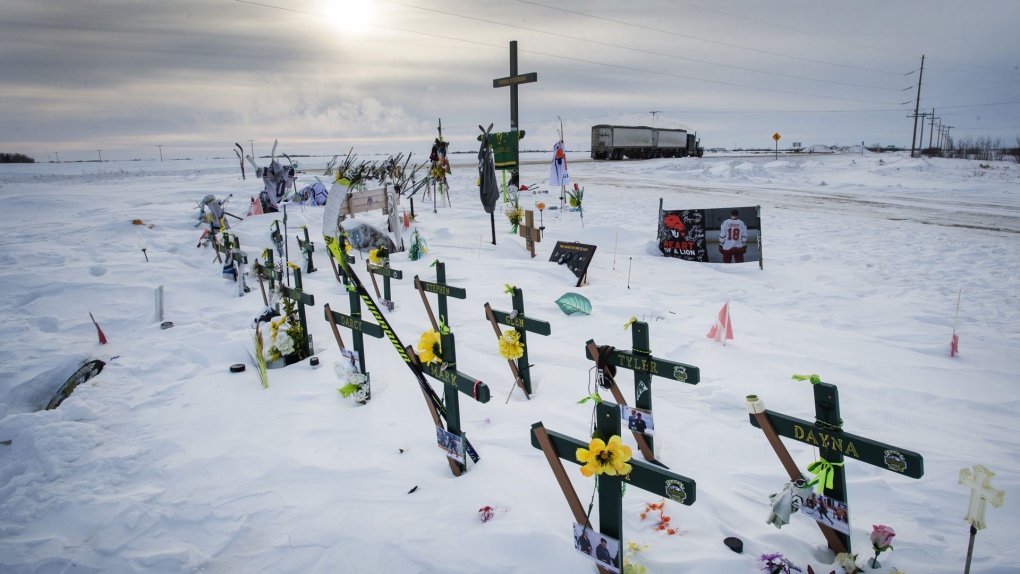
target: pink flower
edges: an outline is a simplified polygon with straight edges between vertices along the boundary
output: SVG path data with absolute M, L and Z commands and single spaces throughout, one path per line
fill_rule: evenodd
M 891 548 L 891 540 L 896 535 L 895 531 L 890 527 L 882 525 L 873 525 L 873 531 L 870 536 L 870 538 L 876 553 L 884 551 Z

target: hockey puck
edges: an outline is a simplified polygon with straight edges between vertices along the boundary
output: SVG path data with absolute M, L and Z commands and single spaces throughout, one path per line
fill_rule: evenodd
M 313 357 L 309 358 L 309 363 L 312 368 L 318 368 L 320 364 L 319 361 L 318 357 Z
M 168 321 L 161 323 L 160 327 L 163 331 L 164 330 L 168 329 L 174 326 L 173 322 L 169 321 Z
M 724 539 L 724 544 L 733 551 L 737 553 L 742 553 L 743 547 L 743 543 L 739 538 L 733 537 L 728 537 Z
M 244 364 L 238 363 L 240 364 L 234 364 L 230 366 L 230 372 L 232 373 L 236 373 L 245 371 L 245 367 L 246 368 Z

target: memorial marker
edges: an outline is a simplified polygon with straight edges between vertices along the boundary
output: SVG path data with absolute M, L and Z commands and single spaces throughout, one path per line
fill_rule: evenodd
M 305 273 L 311 273 L 317 271 L 317 270 L 314 266 L 312 255 L 315 251 L 314 244 L 309 237 L 307 226 L 300 226 L 304 233 L 304 237 L 303 241 L 299 236 L 297 240 L 298 245 L 306 262 L 306 266 Z
M 417 275 L 414 279 L 415 285 L 420 294 L 434 330 L 440 332 L 440 325 L 436 320 L 425 294 L 427 292 L 438 294 L 439 321 L 449 327 L 449 318 L 447 304 L 447 297 L 452 297 L 460 299 L 466 299 L 466 290 L 446 284 L 445 264 L 437 259 L 434 263 L 437 278 L 436 282 L 421 281 Z
M 391 289 L 391 278 L 399 280 L 403 278 L 402 271 L 391 268 L 389 254 L 385 253 L 382 257 L 383 265 L 373 265 L 370 261 L 366 261 L 367 270 L 371 275 L 375 284 L 374 274 L 383 276 L 383 283 L 384 287 L 381 302 L 388 310 L 392 311 L 395 306 L 392 300 Z M 384 247 L 380 247 L 381 251 L 386 249 Z M 378 289 L 376 286 L 377 295 L 378 297 Z
M 810 379 L 813 385 L 815 408 L 815 421 L 811 422 L 766 410 L 763 401 L 755 395 L 748 396 L 746 404 L 752 426 L 761 428 L 779 457 L 793 482 L 804 476 L 778 437 L 788 437 L 819 449 L 820 459 L 808 467 L 817 469 L 817 479 L 822 485 L 824 495 L 847 503 L 844 457 L 848 457 L 916 479 L 923 475 L 923 457 L 918 453 L 845 432 L 842 428 L 837 386 L 823 382 L 815 375 L 804 377 L 798 375 L 794 378 Z M 819 523 L 833 553 L 851 552 L 850 538 Z
M 541 229 L 534 226 L 533 215 L 533 210 L 525 210 L 525 220 L 523 224 L 519 226 L 519 236 L 526 238 L 526 247 L 530 253 L 532 258 L 536 257 L 535 250 L 535 243 L 541 241 L 542 235 Z
M 514 328 L 519 335 L 519 340 L 523 347 L 523 353 L 520 358 L 515 361 L 508 359 L 509 366 L 514 377 L 516 385 L 521 387 L 529 400 L 533 390 L 530 375 L 530 367 L 526 337 L 529 331 L 540 335 L 547 336 L 551 334 L 551 328 L 548 322 L 537 320 L 525 316 L 522 289 L 508 286 L 512 299 L 512 305 L 513 311 L 509 313 L 491 308 L 487 301 L 484 305 L 486 315 L 493 327 L 498 339 L 502 337 L 502 333 L 498 325 L 503 324 Z

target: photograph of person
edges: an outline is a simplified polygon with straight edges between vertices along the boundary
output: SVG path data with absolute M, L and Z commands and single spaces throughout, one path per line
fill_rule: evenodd
M 849 535 L 849 526 L 848 507 L 845 502 L 815 493 L 810 496 L 801 507 L 800 511 L 816 521 L 844 534 Z
M 464 457 L 461 442 L 461 437 L 451 433 L 436 425 L 437 441 L 438 446 L 445 451 L 448 457 L 453 459 L 459 463 L 464 464 Z
M 758 223 L 757 206 L 748 207 L 705 209 L 705 237 L 708 244 L 707 254 L 709 263 L 734 263 L 757 262 L 759 258 Z
M 629 430 L 641 433 L 650 436 L 654 436 L 654 423 L 651 411 L 621 405 L 621 420 L 625 422 Z
M 594 561 L 600 566 L 612 572 L 619 574 L 620 570 L 620 545 L 619 541 L 611 537 L 603 535 L 590 528 L 584 528 L 580 523 L 573 523 L 573 535 L 575 550 Z

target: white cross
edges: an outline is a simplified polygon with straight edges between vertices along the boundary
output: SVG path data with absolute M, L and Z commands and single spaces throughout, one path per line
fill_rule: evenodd
M 973 470 L 966 468 L 960 470 L 959 484 L 969 486 L 972 490 L 969 503 L 969 508 L 965 520 L 978 530 L 986 528 L 985 519 L 986 502 L 990 502 L 994 508 L 1002 507 L 1004 500 L 1005 491 L 993 489 L 990 485 L 990 479 L 997 474 L 982 465 L 974 465 Z

